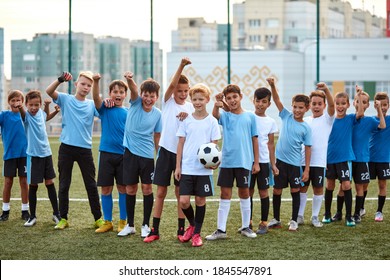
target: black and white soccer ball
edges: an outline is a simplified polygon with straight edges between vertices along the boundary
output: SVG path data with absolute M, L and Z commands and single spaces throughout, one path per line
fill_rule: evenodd
M 220 149 L 217 144 L 213 143 L 207 143 L 201 145 L 198 151 L 198 158 L 201 164 L 203 164 L 206 168 L 215 167 L 219 165 L 221 161 L 222 157 L 222 153 Z

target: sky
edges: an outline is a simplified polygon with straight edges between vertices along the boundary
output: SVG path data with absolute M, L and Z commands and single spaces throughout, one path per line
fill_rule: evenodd
M 150 40 L 150 0 L 72 0 L 72 31 L 77 32 L 92 33 L 95 37 L 111 35 L 134 40 L 141 39 Z M 8 79 L 11 75 L 11 61 L 10 56 L 11 40 L 24 39 L 31 40 L 36 33 L 50 33 L 67 32 L 69 23 L 69 0 L 0 0 L 0 27 L 4 28 L 5 54 L 4 62 L 5 74 Z M 167 53 L 171 48 L 171 31 L 177 29 L 177 17 L 204 17 L 207 22 L 227 23 L 227 0 L 153 0 L 154 41 L 159 42 L 162 49 Z M 386 11 L 386 0 L 350 0 L 352 7 L 367 10 L 381 17 L 385 17 Z M 230 4 L 242 2 L 244 0 L 230 0 Z M 232 13 L 230 19 L 232 22 Z

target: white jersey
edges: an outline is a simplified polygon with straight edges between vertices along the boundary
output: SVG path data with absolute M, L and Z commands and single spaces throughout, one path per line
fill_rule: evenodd
M 219 140 L 221 138 L 221 134 L 219 126 L 217 120 L 213 116 L 209 114 L 206 118 L 199 120 L 195 119 L 191 114 L 181 123 L 177 132 L 177 137 L 185 137 L 185 141 L 183 149 L 182 160 L 181 173 L 187 175 L 212 175 L 213 173 L 212 169 L 207 169 L 202 165 L 198 159 L 197 154 L 199 148 L 202 144 L 209 143 L 215 140 Z
M 314 118 L 310 116 L 304 118 L 304 121 L 308 123 L 312 131 L 312 139 L 311 154 L 310 167 L 322 167 L 326 168 L 327 162 L 327 155 L 328 141 L 332 126 L 335 119 L 335 115 L 331 116 L 330 117 L 326 109 L 324 113 L 321 117 Z M 305 157 L 304 146 L 302 149 L 302 166 L 306 165 L 305 164 Z
M 177 130 L 181 122 L 176 116 L 181 112 L 186 112 L 190 115 L 194 110 L 192 103 L 186 101 L 184 105 L 177 104 L 174 99 L 173 94 L 170 99 L 169 98 L 167 102 L 163 103 L 162 114 L 162 130 L 159 145 L 160 146 L 173 153 L 176 154 L 177 150 L 178 138 L 176 135 Z
M 259 162 L 262 163 L 269 163 L 270 161 L 270 157 L 268 148 L 269 134 L 273 134 L 277 132 L 278 132 L 278 130 L 277 125 L 275 120 L 268 116 L 261 117 L 256 115 L 256 122 L 258 134 L 259 157 Z

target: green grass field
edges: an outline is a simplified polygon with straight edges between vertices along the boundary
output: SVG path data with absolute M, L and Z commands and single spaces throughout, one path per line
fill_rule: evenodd
M 41 184 L 38 191 L 39 200 L 37 207 L 37 224 L 31 228 L 25 228 L 20 217 L 20 190 L 16 179 L 13 185 L 10 220 L 0 223 L 1 240 L 0 245 L 0 260 L 7 260 L 127 260 L 131 259 L 138 260 L 207 260 L 211 259 L 222 260 L 344 260 L 390 260 L 390 228 L 389 201 L 386 202 L 384 210 L 385 221 L 377 224 L 373 219 L 377 204 L 377 191 L 376 180 L 370 184 L 368 198 L 365 205 L 367 214 L 355 228 L 347 228 L 343 222 L 326 225 L 322 228 L 313 228 L 309 222 L 311 211 L 311 201 L 307 202 L 305 225 L 299 227 L 298 233 L 289 232 L 287 223 L 291 214 L 291 204 L 289 190 L 284 190 L 281 212 L 283 228 L 272 230 L 267 234 L 253 239 L 245 238 L 236 232 L 241 225 L 239 201 L 232 202 L 227 229 L 228 239 L 211 242 L 204 241 L 204 245 L 199 248 L 192 248 L 190 243 L 182 244 L 176 239 L 177 220 L 173 189 L 169 189 L 168 200 L 165 205 L 160 227 L 161 240 L 146 245 L 140 237 L 140 224 L 142 220 L 142 195 L 139 190 L 135 217 L 137 233 L 129 237 L 118 238 L 115 231 L 96 235 L 93 226 L 93 221 L 79 169 L 76 163 L 70 193 L 71 199 L 69 217 L 70 227 L 62 231 L 54 231 L 54 224 L 51 220 L 51 206 L 48 200 L 45 186 Z M 219 190 L 216 186 L 216 194 L 207 204 L 206 216 L 202 232 L 202 237 L 216 230 Z M 58 137 L 50 139 L 55 167 L 57 172 Z M 257 194 L 254 209 L 254 224 L 256 225 L 260 217 L 260 204 Z M 99 138 L 93 138 L 94 157 L 96 163 Z M 118 221 L 118 208 L 117 201 L 114 205 L 114 219 Z M 3 178 L 0 178 L 0 193 L 2 198 Z M 272 202 L 269 216 L 272 218 Z M 118 198 L 115 190 L 113 198 Z M 335 212 L 336 203 L 332 205 Z M 58 191 L 58 180 L 55 185 Z M 2 155 L 2 144 L 0 151 Z

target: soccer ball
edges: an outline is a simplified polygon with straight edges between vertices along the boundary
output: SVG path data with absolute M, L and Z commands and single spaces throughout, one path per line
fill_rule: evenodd
M 207 168 L 216 166 L 221 162 L 222 154 L 217 144 L 213 143 L 207 143 L 201 145 L 198 151 L 198 158 L 201 164 L 202 164 Z

